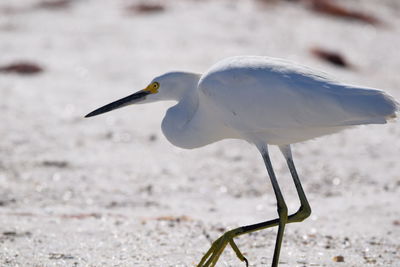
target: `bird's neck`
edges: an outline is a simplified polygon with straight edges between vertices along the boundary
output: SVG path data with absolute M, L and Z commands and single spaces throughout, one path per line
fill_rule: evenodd
M 191 134 L 189 129 L 191 125 L 190 122 L 197 110 L 199 103 L 197 89 L 192 87 L 187 89 L 182 95 L 180 99 L 176 105 L 168 109 L 162 123 L 162 130 L 167 139 L 173 144 L 177 146 L 185 148 L 189 148 L 186 142 L 189 142 L 188 138 L 192 140 L 194 136 Z
M 192 73 L 183 73 L 184 81 L 181 86 L 178 86 L 179 89 L 175 92 L 175 99 L 178 103 L 167 111 L 166 118 L 170 120 L 169 123 L 174 126 L 174 128 L 181 130 L 183 129 L 193 116 L 197 109 L 199 104 L 197 86 L 200 76 L 200 75 Z M 170 116 L 167 118 L 168 114 Z

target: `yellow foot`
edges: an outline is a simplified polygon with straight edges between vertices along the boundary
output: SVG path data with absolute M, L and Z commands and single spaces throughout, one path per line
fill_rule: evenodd
M 237 236 L 244 231 L 240 228 L 238 228 L 229 231 L 225 233 L 215 241 L 213 243 L 211 247 L 207 252 L 202 258 L 200 262 L 197 266 L 198 267 L 214 267 L 216 264 L 220 256 L 227 245 L 229 243 L 235 252 L 237 256 L 241 261 L 246 263 L 246 267 L 248 267 L 248 262 L 247 260 L 242 254 L 235 243 L 234 244 L 233 238 Z

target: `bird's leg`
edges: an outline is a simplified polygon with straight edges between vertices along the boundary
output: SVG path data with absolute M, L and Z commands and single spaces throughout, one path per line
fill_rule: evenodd
M 280 225 L 280 219 L 275 219 L 255 224 L 244 226 L 234 229 L 226 233 L 214 242 L 212 246 L 207 253 L 203 256 L 202 260 L 199 264 L 198 267 L 214 266 L 218 260 L 225 247 L 229 243 L 235 252 L 238 258 L 243 261 L 248 265 L 248 261 L 242 254 L 234 242 L 233 238 L 245 234 Z M 287 223 L 291 223 L 300 222 L 309 217 L 311 213 L 311 209 L 303 189 L 294 164 L 289 146 L 282 146 L 280 148 L 285 157 L 294 182 L 300 201 L 301 205 L 299 209 L 296 213 L 292 214 L 287 217 Z M 270 162 L 268 154 L 266 159 L 263 152 L 263 156 L 266 163 L 267 169 L 272 171 L 273 175 L 272 165 Z M 277 260 L 275 260 L 272 266 L 277 266 Z M 274 256 L 279 253 L 275 249 Z
M 297 212 L 289 216 L 289 221 L 292 222 L 301 222 L 311 215 L 311 208 L 305 194 L 300 181 L 297 174 L 294 164 L 292 159 L 287 159 L 287 163 L 291 172 L 293 180 L 295 184 L 296 188 L 300 201 L 301 205 Z
M 213 243 L 211 247 L 203 257 L 197 267 L 211 267 L 215 265 L 226 246 L 229 243 L 240 260 L 248 263 L 247 259 L 242 254 L 232 239 L 237 236 L 275 226 L 279 226 L 275 247 L 272 266 L 275 267 L 278 265 L 279 256 L 285 225 L 289 222 L 288 217 L 288 210 L 276 179 L 268 153 L 266 146 L 261 151 L 268 172 L 270 177 L 277 200 L 279 219 L 276 219 L 260 223 L 241 227 L 228 231 L 215 241 Z
M 300 201 L 301 206 L 300 207 L 297 212 L 291 215 L 289 215 L 289 222 L 300 222 L 304 220 L 311 215 L 311 208 L 306 197 L 296 170 L 293 160 L 290 147 L 289 145 L 284 145 L 286 146 L 281 146 L 279 147 L 286 160 L 296 188 Z
M 288 222 L 288 209 L 285 202 L 275 175 L 273 169 L 268 152 L 266 145 L 260 149 L 271 181 L 273 188 L 277 201 L 277 209 L 279 217 L 278 228 L 278 232 L 275 245 L 272 267 L 278 266 L 279 257 L 280 253 L 281 247 L 285 226 Z

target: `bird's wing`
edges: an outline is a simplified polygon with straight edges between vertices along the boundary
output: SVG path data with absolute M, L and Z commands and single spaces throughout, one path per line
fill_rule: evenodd
M 270 61 L 263 58 L 247 59 L 242 60 L 240 58 L 218 64 L 203 76 L 199 84 L 200 91 L 210 100 L 210 109 L 214 108 L 216 116 L 232 127 L 240 130 L 253 131 L 259 131 L 270 128 L 284 129 L 311 127 L 335 127 L 351 125 L 375 123 L 385 123 L 387 117 L 393 116 L 398 107 L 396 103 L 390 96 L 379 90 L 350 86 L 337 83 L 298 65 L 294 66 L 284 62 Z

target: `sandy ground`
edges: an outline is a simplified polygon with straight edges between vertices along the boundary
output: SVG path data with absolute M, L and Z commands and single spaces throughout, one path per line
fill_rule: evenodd
M 82 119 L 83 115 L 99 106 L 143 88 L 155 76 L 170 70 L 188 70 L 202 72 L 219 59 L 234 55 L 266 55 L 294 60 L 326 72 L 343 81 L 383 89 L 400 100 L 400 6 L 397 0 L 373 1 L 345 1 L 347 6 L 371 13 L 386 23 L 382 27 L 315 14 L 301 5 L 279 0 L 263 6 L 260 1 L 164 1 L 165 10 L 153 13 L 134 13 L 126 11 L 129 1 L 75 0 L 66 8 L 39 8 L 36 0 L 0 1 L 0 66 L 20 60 L 34 61 L 45 69 L 40 74 L 28 76 L 0 73 L 0 266 L 194 266 L 215 239 L 229 228 L 276 218 L 275 199 L 260 156 L 254 147 L 240 140 L 228 140 L 195 150 L 183 150 L 170 145 L 160 132 L 160 123 L 166 109 L 172 103 L 160 103 L 130 107 L 91 119 Z M 400 266 L 400 163 L 400 124 L 361 127 L 294 146 L 294 158 L 313 209 L 313 215 L 303 223 L 288 225 L 285 235 L 280 266 Z M 237 243 L 249 260 L 251 266 L 269 266 L 272 257 L 276 228 L 237 238 Z M 290 210 L 295 211 L 298 206 L 296 193 L 283 159 L 276 149 L 272 149 L 272 159 Z M 350 70 L 338 68 L 313 57 L 309 50 L 315 46 L 336 50 L 343 54 L 353 66 Z M 244 266 L 228 247 L 217 266 Z M 335 256 L 343 256 L 344 262 L 334 261 Z

